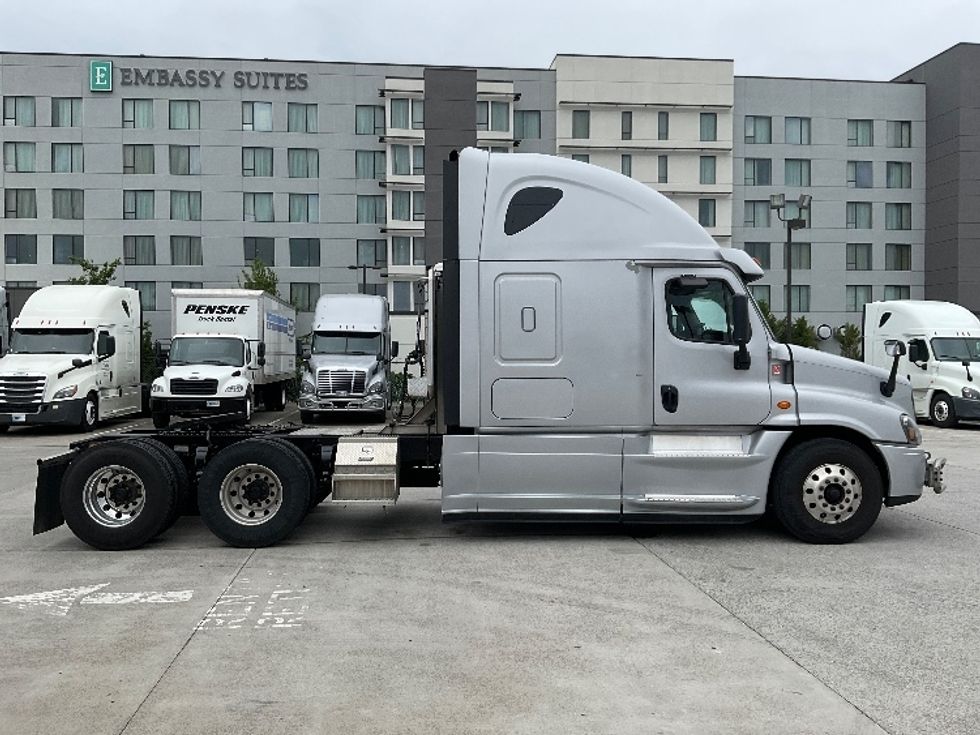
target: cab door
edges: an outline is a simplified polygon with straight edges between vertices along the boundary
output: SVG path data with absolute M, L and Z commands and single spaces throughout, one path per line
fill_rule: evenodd
M 908 341 L 908 353 L 901 361 L 907 369 L 906 375 L 911 384 L 914 409 L 917 416 L 928 416 L 929 412 L 928 400 L 930 391 L 934 383 L 938 364 L 931 354 L 928 341 L 922 336 L 913 336 Z
M 733 339 L 733 296 L 744 291 L 744 287 L 736 276 L 727 269 L 690 270 L 656 269 L 652 270 L 654 365 L 654 424 L 658 426 L 715 427 L 750 427 L 761 423 L 771 414 L 768 335 L 755 309 L 749 308 L 751 336 L 747 346 L 749 362 L 741 361 L 740 369 L 736 369 L 737 348 Z

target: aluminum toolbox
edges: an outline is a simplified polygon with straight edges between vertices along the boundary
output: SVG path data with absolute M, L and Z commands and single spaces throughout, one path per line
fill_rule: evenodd
M 340 438 L 337 445 L 333 478 L 333 500 L 348 502 L 375 502 L 394 503 L 399 496 L 398 468 L 398 441 L 396 437 L 370 437 L 353 436 Z

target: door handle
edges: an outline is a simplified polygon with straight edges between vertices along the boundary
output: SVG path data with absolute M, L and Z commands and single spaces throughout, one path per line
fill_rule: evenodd
M 665 410 L 669 413 L 675 413 L 678 407 L 679 395 L 678 389 L 672 385 L 662 385 L 660 389 L 661 393 L 662 404 Z

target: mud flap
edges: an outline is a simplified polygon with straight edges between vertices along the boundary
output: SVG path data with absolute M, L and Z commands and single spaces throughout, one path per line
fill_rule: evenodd
M 36 489 L 33 534 L 37 535 L 58 527 L 64 523 L 64 519 L 60 504 L 60 490 L 63 476 L 75 452 L 71 452 L 61 455 L 37 460 L 38 472 Z

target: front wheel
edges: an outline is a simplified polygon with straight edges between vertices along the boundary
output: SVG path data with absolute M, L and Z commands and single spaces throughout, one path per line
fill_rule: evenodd
M 850 442 L 833 439 L 819 439 L 805 442 L 791 449 L 781 460 L 774 473 L 770 489 L 773 510 L 780 523 L 790 534 L 808 543 L 827 544 L 847 543 L 860 537 L 874 524 L 881 510 L 883 498 L 883 484 L 879 470 L 865 452 Z
M 95 429 L 98 423 L 98 398 L 94 393 L 90 393 L 85 398 L 83 404 L 83 409 L 79 424 L 80 430 L 85 432 L 90 431 Z
M 243 402 L 243 406 L 242 413 L 244 417 L 245 423 L 250 422 L 254 409 L 254 401 L 251 391 L 247 392 Z
M 946 394 L 939 393 L 933 398 L 930 409 L 930 417 L 934 425 L 943 428 L 951 428 L 957 425 L 958 421 L 952 399 Z

